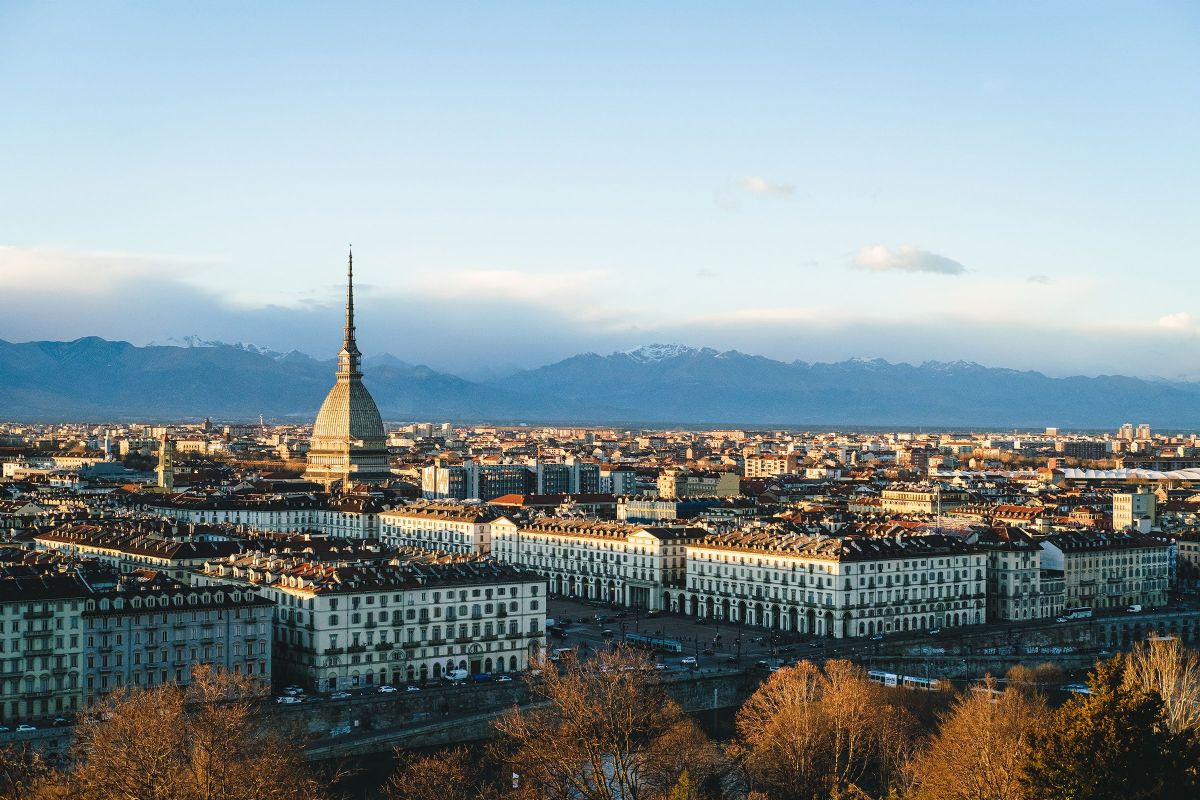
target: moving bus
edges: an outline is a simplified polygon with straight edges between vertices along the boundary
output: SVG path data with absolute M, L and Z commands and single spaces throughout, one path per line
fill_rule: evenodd
M 1091 618 L 1093 615 L 1093 609 L 1088 607 L 1067 608 L 1063 614 L 1063 617 L 1067 619 L 1082 619 Z
M 625 635 L 625 643 L 633 647 L 670 653 L 680 653 L 684 650 L 681 640 L 654 636 L 628 631 Z

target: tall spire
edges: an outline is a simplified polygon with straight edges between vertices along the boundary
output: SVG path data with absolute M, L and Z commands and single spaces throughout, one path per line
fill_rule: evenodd
M 343 345 L 338 360 L 339 368 L 338 375 L 360 375 L 359 360 L 361 354 L 357 347 L 355 335 L 353 292 L 353 256 L 351 247 L 348 258 L 347 287 L 346 313 Z
M 346 314 L 344 344 L 348 350 L 355 342 L 354 310 L 353 297 L 353 255 L 351 246 L 348 257 L 347 289 Z

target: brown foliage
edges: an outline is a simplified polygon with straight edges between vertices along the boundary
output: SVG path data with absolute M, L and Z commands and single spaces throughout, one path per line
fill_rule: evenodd
M 28 745 L 0 747 L 0 798 L 7 800 L 46 800 L 63 796 L 58 774 L 40 753 Z
M 1008 670 L 1004 679 L 1015 688 L 1028 693 L 1043 694 L 1052 687 L 1062 683 L 1064 676 L 1062 669 L 1058 665 L 1050 663 L 1043 663 L 1031 668 L 1022 664 L 1017 664 Z
M 464 748 L 454 748 L 432 755 L 418 755 L 397 750 L 398 767 L 385 786 L 384 795 L 389 800 L 484 800 L 498 795 L 492 788 L 486 784 L 478 757 Z
M 999 694 L 994 680 L 989 679 L 984 686 L 985 691 L 968 691 L 943 719 L 940 727 L 925 749 L 913 758 L 906 769 L 912 784 L 911 797 L 915 800 L 1021 800 L 1024 796 L 1021 779 L 1033 736 L 1047 709 L 1040 696 L 1012 686 Z
M 911 716 L 894 702 L 889 691 L 868 681 L 864 670 L 846 661 L 828 661 L 823 669 L 807 661 L 775 673 L 742 708 L 737 717 L 737 727 L 742 739 L 741 761 L 751 789 L 765 792 L 772 798 L 804 800 L 861 794 L 862 789 L 885 789 L 907 755 L 914 732 Z
M 186 690 L 172 684 L 133 692 L 110 699 L 108 704 L 85 719 L 77 729 L 73 755 L 74 767 L 66 778 L 71 796 L 84 800 L 272 800 L 321 798 L 324 790 L 307 771 L 300 752 L 277 732 L 264 728 L 252 714 L 253 687 L 243 679 L 198 670 Z
M 542 702 L 533 708 L 516 709 L 497 723 L 498 750 L 519 776 L 519 789 L 511 796 L 531 798 L 578 798 L 582 800 L 631 800 L 667 796 L 678 784 L 684 767 L 690 771 L 689 783 L 701 779 L 677 748 L 692 748 L 698 761 L 717 758 L 701 734 L 659 686 L 651 662 L 641 655 L 623 650 L 600 654 L 586 662 L 572 662 L 562 671 L 546 670 L 533 692 Z

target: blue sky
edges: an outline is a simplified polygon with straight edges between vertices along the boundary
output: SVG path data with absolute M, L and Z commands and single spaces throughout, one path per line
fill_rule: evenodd
M 1195 3 L 616 3 L 594 4 L 19 3 L 0 3 L 0 291 L 8 298 L 0 338 L 21 340 L 99 335 L 142 343 L 191 335 L 331 355 L 338 343 L 339 283 L 348 241 L 357 249 L 362 348 L 473 375 L 661 340 L 815 361 L 860 356 L 912 361 L 964 359 L 1055 374 L 1100 373 L 1200 377 L 1200 6 Z

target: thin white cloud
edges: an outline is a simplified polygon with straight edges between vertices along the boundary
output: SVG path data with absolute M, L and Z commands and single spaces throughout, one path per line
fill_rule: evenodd
M 793 184 L 773 182 L 760 176 L 745 176 L 739 181 L 739 185 L 743 190 L 756 195 L 783 196 L 791 196 L 795 194 L 795 188 Z
M 442 299 L 479 301 L 486 300 L 504 300 L 543 305 L 556 305 L 588 301 L 601 286 L 606 276 L 605 272 L 597 270 L 577 272 L 536 272 L 507 269 L 467 269 L 442 272 L 420 278 L 415 287 L 422 295 Z
M 51 288 L 56 292 L 75 294 L 109 293 L 127 281 L 141 278 L 184 279 L 204 265 L 220 263 L 218 258 L 93 250 L 73 250 L 49 247 L 24 247 L 0 245 L 0 289 L 9 290 L 23 289 L 44 291 Z
M 949 275 L 959 275 L 966 272 L 966 267 L 959 262 L 941 255 L 909 245 L 902 245 L 894 249 L 881 245 L 870 245 L 862 248 L 853 259 L 853 266 L 858 269 L 877 272 L 895 271 Z
M 1034 284 L 1047 285 L 1051 283 L 1049 276 L 1038 274 L 1027 276 L 1026 282 Z

